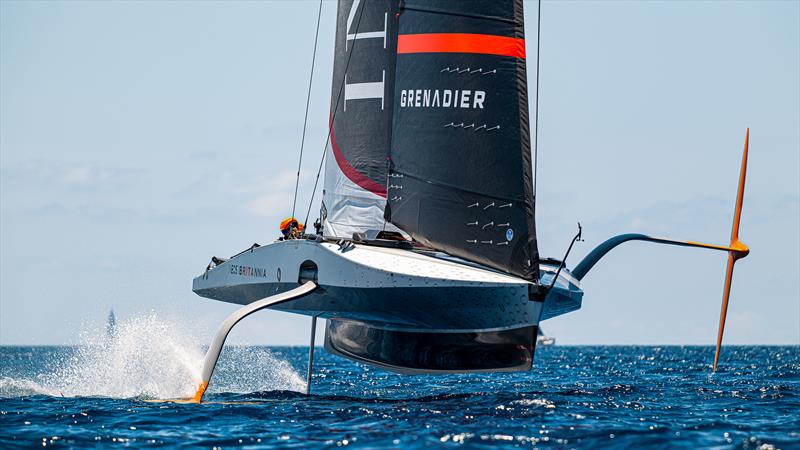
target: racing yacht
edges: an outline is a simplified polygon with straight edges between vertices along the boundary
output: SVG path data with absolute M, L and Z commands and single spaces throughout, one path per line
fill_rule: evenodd
M 242 305 L 222 326 L 208 352 L 195 401 L 201 401 L 228 331 L 242 318 L 264 307 L 312 317 L 309 368 L 310 387 L 316 318 L 326 319 L 325 349 L 332 354 L 394 372 L 412 374 L 531 371 L 539 322 L 580 309 L 583 296 L 581 280 L 606 253 L 621 243 L 633 240 L 720 250 L 729 253 L 717 351 L 721 342 L 734 262 L 749 251 L 737 238 L 748 152 L 745 144 L 731 244 L 713 245 L 632 234 L 619 235 L 603 243 L 570 271 L 561 259 L 540 257 L 536 238 L 534 180 L 529 113 L 526 43 L 522 0 L 482 2 L 403 0 L 339 0 L 323 195 L 316 232 L 247 249 L 228 259 L 214 258 L 205 271 L 193 280 L 193 291 L 202 297 Z

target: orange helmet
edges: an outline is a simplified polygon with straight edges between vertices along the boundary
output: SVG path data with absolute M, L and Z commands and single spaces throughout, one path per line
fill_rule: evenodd
M 292 217 L 289 217 L 280 222 L 280 230 L 285 234 L 289 233 L 293 223 L 296 230 L 300 231 L 304 231 L 304 225 Z

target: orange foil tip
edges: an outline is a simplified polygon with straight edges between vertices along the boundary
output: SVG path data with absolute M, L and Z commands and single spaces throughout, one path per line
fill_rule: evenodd
M 194 403 L 201 403 L 204 394 L 208 386 L 208 381 L 204 381 L 199 384 L 197 391 L 192 399 L 193 404 Z

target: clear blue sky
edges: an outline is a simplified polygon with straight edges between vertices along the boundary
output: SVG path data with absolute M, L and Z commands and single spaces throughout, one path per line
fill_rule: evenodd
M 120 319 L 152 310 L 208 335 L 234 307 L 194 296 L 190 279 L 201 273 L 211 255 L 229 256 L 257 241 L 265 244 L 276 237 L 278 221 L 290 212 L 316 16 L 316 2 L 142 2 L 0 1 L 0 344 L 55 344 L 75 342 L 84 323 L 101 323 L 112 306 Z M 632 231 L 719 243 L 728 241 L 745 126 L 751 127 L 751 155 L 741 235 L 753 252 L 737 266 L 726 337 L 728 343 L 799 344 L 800 338 L 800 5 L 798 1 L 720 2 L 545 2 L 543 6 L 538 225 L 541 254 L 561 257 L 580 219 L 586 240 L 575 248 L 569 266 L 612 234 Z M 714 343 L 726 257 L 722 253 L 632 243 L 613 252 L 586 277 L 583 310 L 543 324 L 562 343 L 603 344 L 710 344 Z M 324 141 L 330 93 L 335 2 L 325 2 L 300 201 L 305 206 Z M 308 318 L 269 311 L 249 319 L 233 334 L 234 341 L 264 344 L 306 344 Z M 530 81 L 534 81 L 536 3 L 526 3 Z

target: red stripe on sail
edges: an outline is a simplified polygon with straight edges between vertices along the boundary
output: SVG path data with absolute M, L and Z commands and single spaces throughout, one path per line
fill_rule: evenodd
M 378 196 L 386 198 L 387 194 L 386 188 L 360 172 L 350 165 L 336 142 L 335 135 L 333 129 L 333 123 L 331 117 L 330 126 L 330 132 L 331 146 L 337 163 L 341 171 L 347 178 L 360 187 Z
M 431 33 L 427 34 L 406 34 L 398 36 L 397 54 L 427 53 L 467 53 L 488 54 L 513 57 L 525 59 L 525 43 L 524 39 L 493 35 L 457 33 Z

